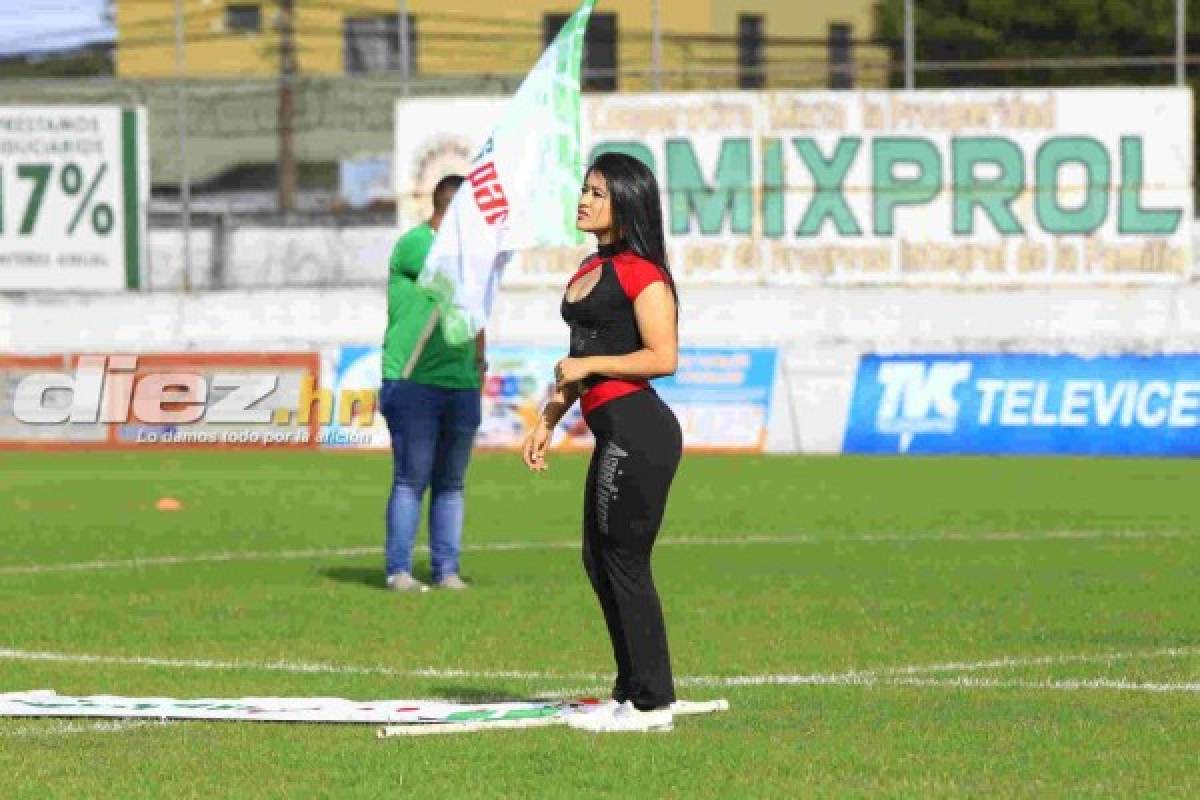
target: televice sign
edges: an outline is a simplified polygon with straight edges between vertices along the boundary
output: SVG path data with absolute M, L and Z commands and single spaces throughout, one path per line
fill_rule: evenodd
M 1091 357 L 1020 354 L 928 354 L 895 356 L 867 355 L 861 359 L 844 440 L 845 453 L 974 453 L 1200 456 L 1200 355 L 1119 356 Z

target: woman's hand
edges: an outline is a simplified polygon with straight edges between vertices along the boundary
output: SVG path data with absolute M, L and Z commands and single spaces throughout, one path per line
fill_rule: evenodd
M 531 471 L 540 472 L 547 470 L 546 455 L 552 435 L 552 431 L 544 418 L 539 416 L 538 421 L 527 435 L 522 446 L 522 455 L 524 463 Z
M 569 357 L 561 360 L 555 365 L 555 376 L 557 387 L 560 389 L 583 380 L 591 374 L 587 366 L 587 358 L 573 358 Z

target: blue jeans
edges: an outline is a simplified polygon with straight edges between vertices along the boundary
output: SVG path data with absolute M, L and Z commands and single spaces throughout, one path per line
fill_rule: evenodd
M 476 432 L 481 423 L 481 395 L 479 390 L 446 389 L 402 380 L 384 380 L 381 392 L 381 408 L 390 431 L 394 465 L 394 477 L 387 508 L 386 567 L 388 576 L 403 572 L 411 572 L 413 547 L 419 525 L 421 506 L 426 489 L 432 487 L 429 522 L 432 577 L 435 582 L 458 572 L 464 512 L 464 479 Z

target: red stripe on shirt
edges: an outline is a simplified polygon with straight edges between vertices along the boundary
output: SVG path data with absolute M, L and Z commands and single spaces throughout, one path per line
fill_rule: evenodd
M 650 384 L 646 381 L 631 381 L 620 379 L 608 379 L 585 391 L 581 399 L 581 408 L 585 416 L 606 403 L 610 402 L 624 396 L 646 389 Z

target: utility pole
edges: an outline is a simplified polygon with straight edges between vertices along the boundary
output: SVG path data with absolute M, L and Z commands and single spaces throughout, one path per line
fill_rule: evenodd
M 651 51 L 653 86 L 654 91 L 663 91 L 663 62 L 661 4 L 662 0 L 652 0 L 652 34 Z
M 1186 0 L 1176 0 L 1176 84 L 1183 87 L 1186 83 Z
M 398 0 L 398 24 L 397 28 L 398 34 L 398 53 L 402 95 L 406 97 L 409 95 L 410 70 L 410 36 L 407 4 L 406 0 Z
M 295 47 L 294 14 L 294 0 L 279 0 L 279 11 L 278 24 L 280 40 L 280 76 L 278 107 L 278 152 L 279 156 L 278 193 L 278 210 L 285 215 L 294 209 L 297 186 L 297 168 L 294 149 L 294 119 L 295 113 L 294 78 L 297 70 Z
M 914 0 L 905 0 L 904 7 L 905 16 L 904 23 L 905 75 L 905 88 L 911 90 L 915 88 L 915 17 Z
M 190 173 L 188 161 L 188 124 L 186 86 L 186 66 L 184 42 L 184 0 L 175 0 L 175 43 L 179 163 L 180 175 L 179 179 L 183 244 L 182 249 L 183 262 L 182 285 L 183 291 L 191 291 L 191 200 Z

